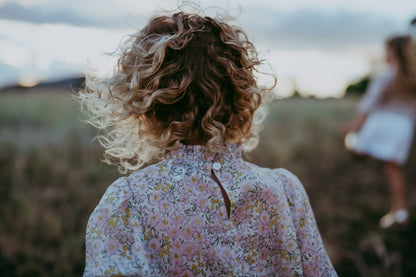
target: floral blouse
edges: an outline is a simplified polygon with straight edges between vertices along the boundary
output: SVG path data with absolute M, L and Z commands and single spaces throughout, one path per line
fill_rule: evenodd
M 262 168 L 242 160 L 240 146 L 228 144 L 228 150 L 220 154 L 210 154 L 204 146 L 191 146 L 179 145 L 178 150 L 167 155 L 163 161 L 140 170 L 127 177 L 116 180 L 107 190 L 89 219 L 86 235 L 86 265 L 84 276 L 289 276 L 337 276 L 324 248 L 305 190 L 296 176 L 286 170 Z M 213 172 L 229 197 L 231 206 L 228 214 L 220 187 L 212 178 Z

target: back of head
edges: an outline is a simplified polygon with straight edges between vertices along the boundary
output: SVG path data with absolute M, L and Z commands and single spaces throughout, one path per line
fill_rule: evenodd
M 397 72 L 392 84 L 392 90 L 404 94 L 416 94 L 416 56 L 414 50 L 413 41 L 410 35 L 400 35 L 398 36 L 394 36 L 386 40 L 386 47 L 391 50 L 394 57 Z
M 113 159 L 120 163 L 123 170 L 136 169 L 156 154 L 174 148 L 179 143 L 205 144 L 212 153 L 223 151 L 226 143 L 247 143 L 257 138 L 253 123 L 254 114 L 261 103 L 262 97 L 272 89 L 258 88 L 254 74 L 257 66 L 261 64 L 254 47 L 243 31 L 224 22 L 208 17 L 189 13 L 179 12 L 168 16 L 153 17 L 143 29 L 134 35 L 123 46 L 114 75 L 109 79 L 87 78 L 87 85 L 85 91 L 80 93 L 80 98 L 93 112 L 92 123 L 101 129 L 112 129 L 101 138 L 109 162 Z
M 410 65 L 409 63 L 412 62 L 412 59 L 414 55 L 413 50 L 413 44 L 411 36 L 406 35 L 403 35 L 399 36 L 394 36 L 388 39 L 387 38 L 386 45 L 387 47 L 392 50 L 397 61 L 398 65 L 400 69 L 406 71 Z

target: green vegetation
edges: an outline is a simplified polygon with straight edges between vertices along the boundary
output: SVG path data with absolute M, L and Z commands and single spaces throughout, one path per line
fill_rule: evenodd
M 0 222 L 0 276 L 81 276 L 84 265 L 84 236 L 87 219 L 108 185 L 120 175 L 116 169 L 101 163 L 102 150 L 93 138 L 96 131 L 81 121 L 82 117 L 77 105 L 68 94 L 57 92 L 0 95 Z M 322 100 L 297 98 L 271 103 L 259 146 L 256 150 L 245 155 L 247 159 L 262 166 L 287 168 L 296 174 L 304 184 L 310 198 L 324 242 L 332 261 L 340 276 L 409 276 L 416 271 L 416 255 L 415 242 L 416 220 L 414 214 L 416 202 L 416 190 L 410 185 L 408 194 L 412 215 L 408 227 L 398 230 L 384 231 L 378 230 L 378 220 L 389 208 L 389 197 L 381 166 L 378 162 L 371 160 L 356 161 L 344 150 L 342 138 L 337 134 L 338 125 L 352 116 L 357 98 Z M 405 170 L 411 185 L 416 179 L 416 152 L 415 147 Z
M 0 198 L 0 222 L 0 276 L 80 276 L 84 266 L 84 236 L 87 219 L 107 185 L 118 175 L 115 169 L 107 167 L 100 162 L 102 152 L 92 137 L 97 132 L 82 122 L 77 104 L 66 94 L 53 92 L 38 94 L 9 94 L 0 96 Z
M 345 95 L 360 95 L 364 94 L 371 80 L 370 76 L 368 74 L 357 81 L 348 85 L 345 91 Z

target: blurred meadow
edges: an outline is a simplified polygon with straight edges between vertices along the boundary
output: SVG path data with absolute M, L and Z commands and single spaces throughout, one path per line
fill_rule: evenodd
M 83 117 L 69 90 L 36 89 L 11 91 L 0 95 L 0 276 L 81 276 L 84 265 L 84 237 L 87 220 L 108 185 L 119 176 L 117 170 L 102 163 L 102 150 L 94 138 L 96 131 L 82 121 Z M 416 215 L 416 189 L 413 185 L 416 181 L 416 153 L 415 146 L 405 170 L 409 181 L 408 201 L 410 205 L 411 217 L 409 224 L 404 228 L 386 231 L 378 230 L 378 219 L 389 210 L 389 195 L 380 163 L 370 159 L 356 160 L 345 151 L 342 139 L 337 132 L 339 125 L 352 117 L 358 98 L 351 96 L 340 99 L 322 99 L 294 97 L 271 103 L 258 148 L 244 157 L 248 160 L 265 167 L 284 167 L 295 173 L 302 181 L 309 195 L 325 245 L 339 276 L 411 276 L 416 270 Z

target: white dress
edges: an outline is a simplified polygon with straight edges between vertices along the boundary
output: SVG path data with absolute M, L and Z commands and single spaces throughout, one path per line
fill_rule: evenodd
M 414 102 L 408 103 L 393 102 L 383 103 L 380 100 L 383 94 L 385 88 L 394 76 L 394 69 L 387 72 L 376 77 L 369 87 L 358 108 L 360 112 L 368 114 L 367 118 L 364 124 L 357 134 L 349 134 L 346 139 L 347 147 L 358 153 L 368 155 L 374 158 L 385 161 L 391 161 L 400 164 L 404 164 L 408 157 L 411 148 L 414 130 Z

